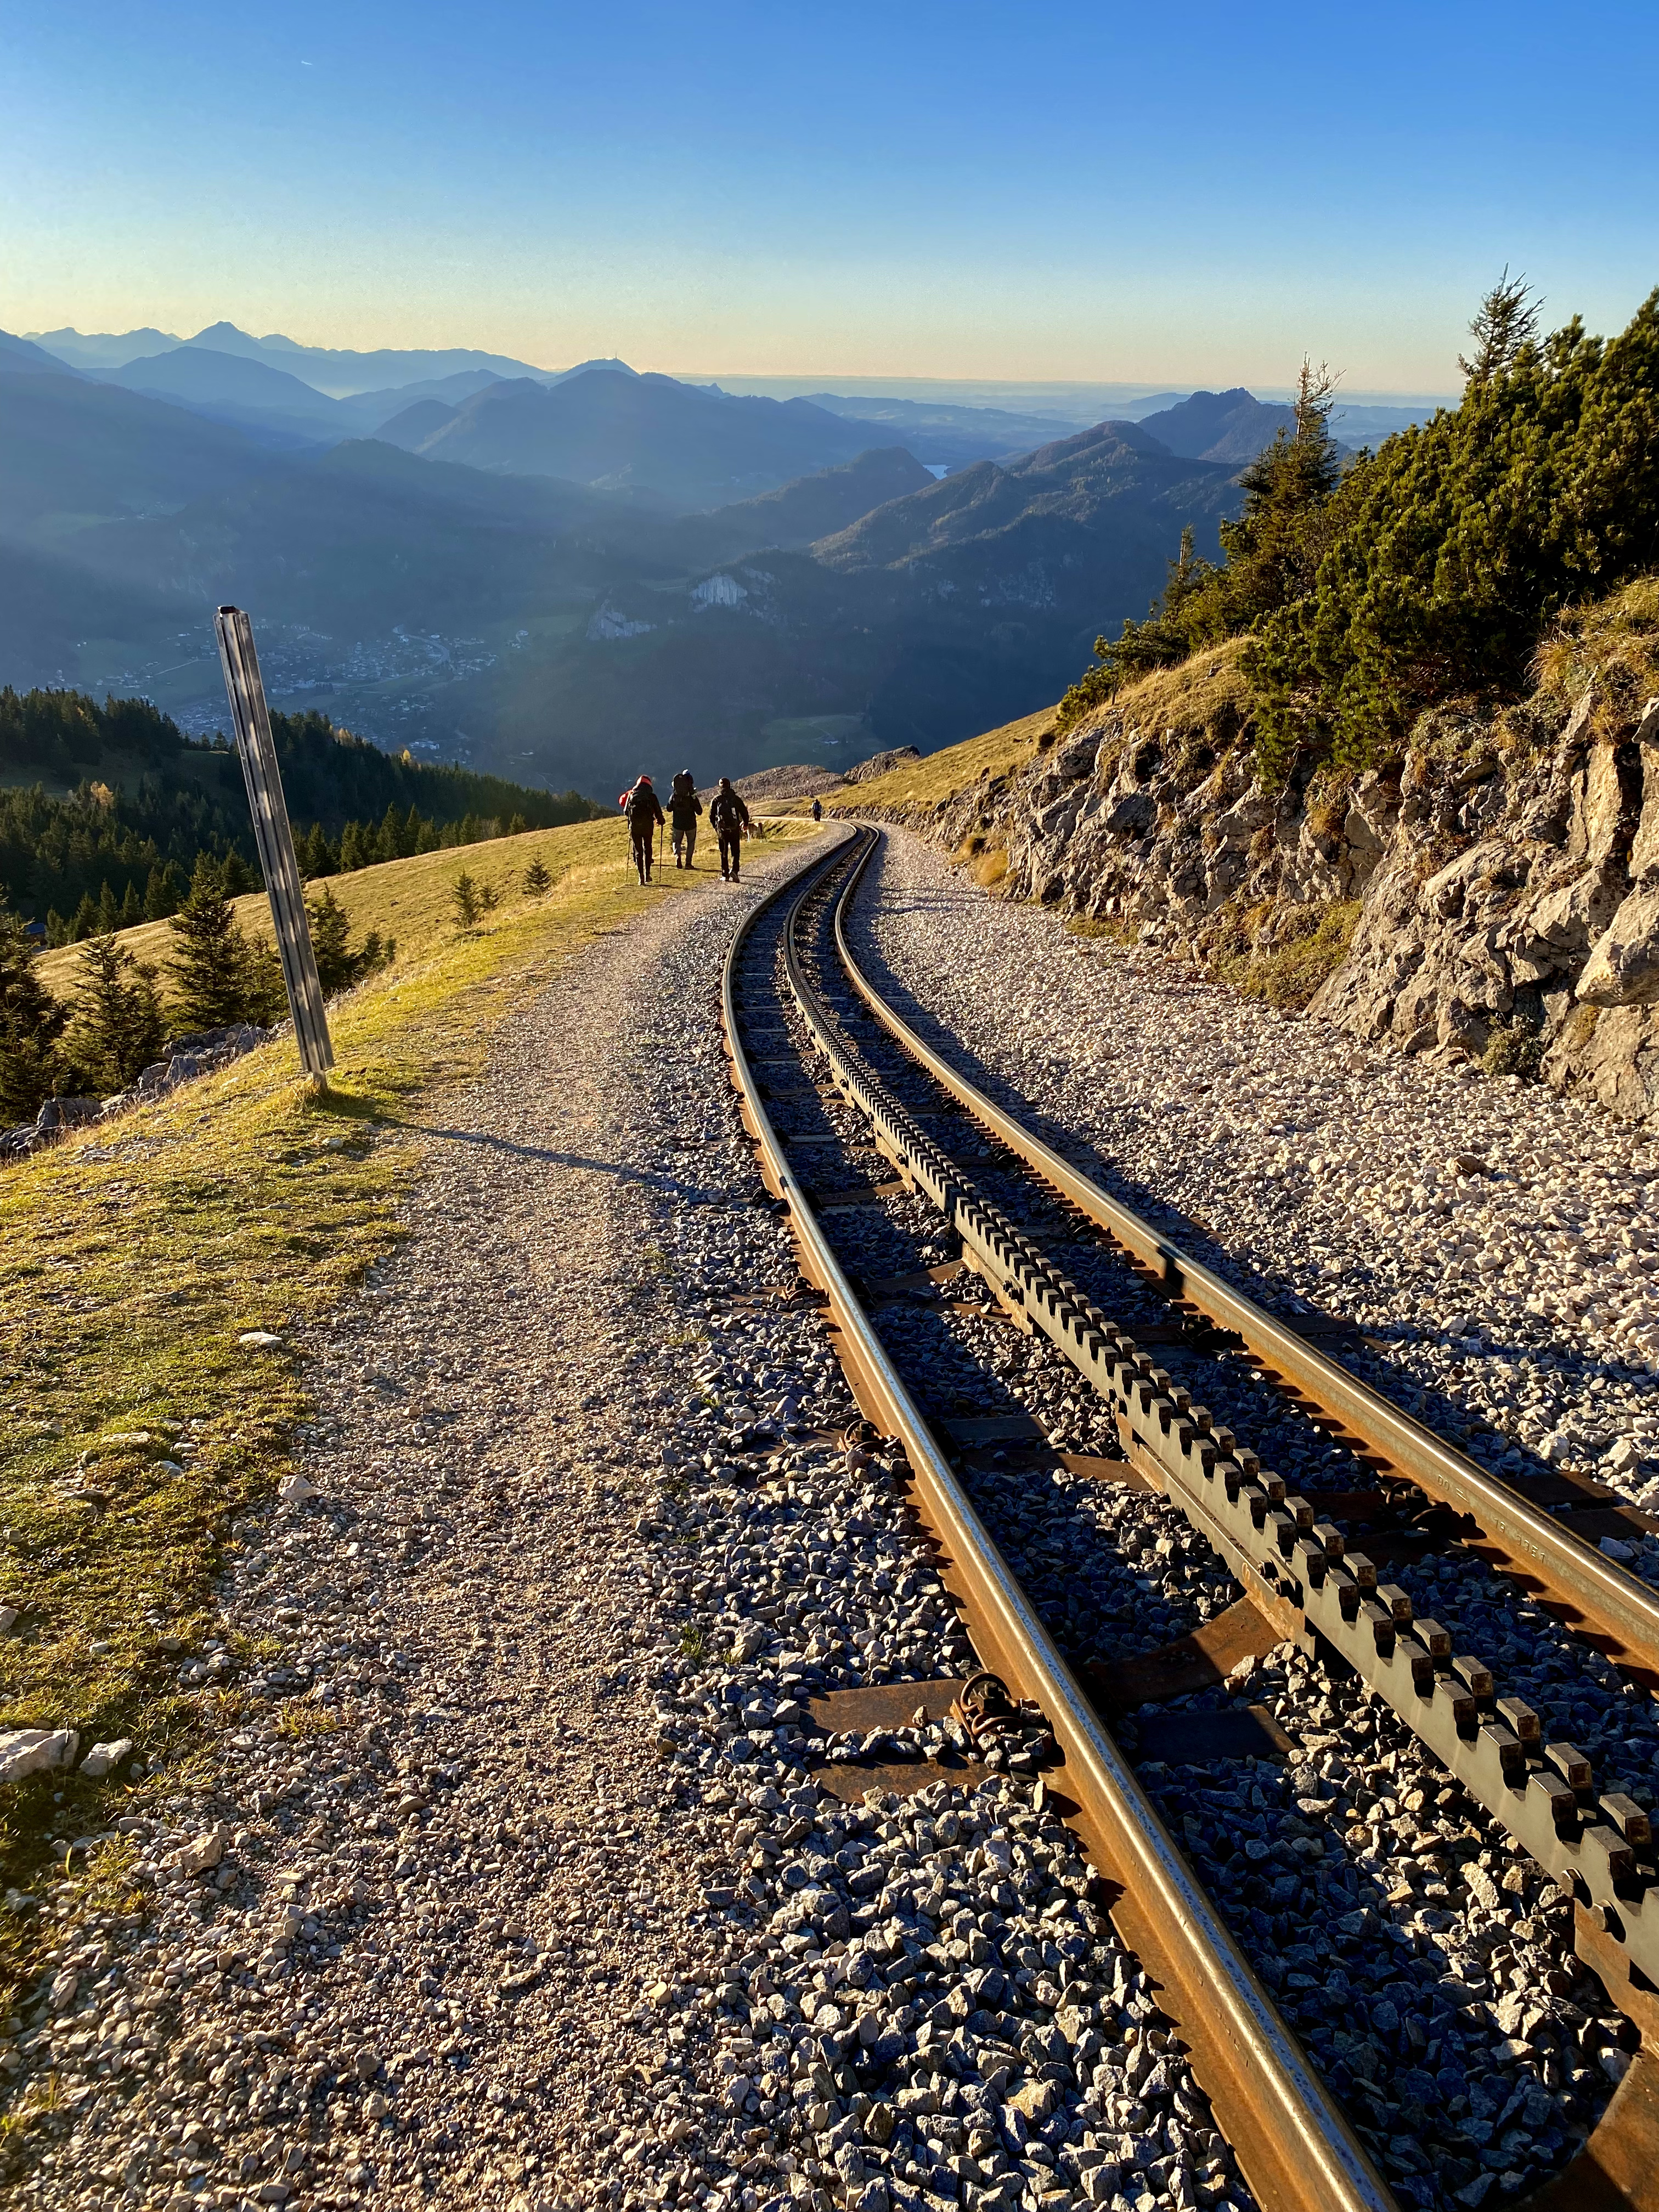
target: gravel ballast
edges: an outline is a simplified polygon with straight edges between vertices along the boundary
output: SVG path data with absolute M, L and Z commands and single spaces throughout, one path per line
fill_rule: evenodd
M 1590 1473 L 1635 1504 L 1659 1507 L 1659 1232 L 1654 1206 L 1659 1149 L 1655 1134 L 1533 1085 L 1359 1047 L 1323 1022 L 1277 1013 L 1156 954 L 1070 933 L 1054 916 L 987 896 L 916 836 L 891 830 L 860 898 L 854 947 L 954 1045 L 965 1071 L 1049 1122 L 1075 1158 L 1133 1206 L 1185 1231 L 1196 1254 L 1282 1311 L 1313 1307 L 1351 1319 L 1389 1348 L 1342 1356 L 1484 1463 L 1504 1471 L 1547 1465 Z M 1650 1547 L 1634 1562 L 1651 1577 L 1658 1559 Z
M 71 1918 L 9 2045 L 15 2089 L 33 2117 L 10 2145 L 16 2201 L 33 2205 L 660 2204 L 894 2206 L 1249 2202 L 1136 1966 L 1118 1946 L 1069 1838 L 1018 1774 L 844 1806 L 808 1770 L 856 1747 L 817 1731 L 807 1705 L 820 1691 L 967 1670 L 972 1657 L 884 1462 L 844 1436 L 855 1413 L 795 1273 L 792 1246 L 739 1136 L 717 1036 L 715 979 L 730 930 L 770 870 L 739 896 L 672 902 L 571 963 L 534 1006 L 499 1032 L 488 1079 L 427 1117 L 430 1172 L 408 1206 L 408 1243 L 302 1355 L 317 1408 L 288 1500 L 246 1524 L 218 1637 L 180 1667 L 204 1697 L 239 1698 L 207 1778 L 89 1849 L 130 1848 L 143 1909 Z M 939 1732 L 904 1730 L 884 1747 L 900 1760 L 939 1747 Z

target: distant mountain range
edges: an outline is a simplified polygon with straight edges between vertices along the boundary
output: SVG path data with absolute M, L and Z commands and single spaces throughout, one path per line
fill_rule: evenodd
M 0 339 L 0 680 L 146 694 L 199 733 L 225 718 L 208 617 L 226 599 L 253 610 L 273 700 L 324 708 L 366 736 L 525 779 L 603 792 L 664 744 L 702 776 L 807 758 L 836 766 L 884 744 L 933 747 L 1042 704 L 1076 675 L 1097 633 L 1146 609 L 1187 524 L 1212 553 L 1218 519 L 1237 508 L 1237 470 L 1290 416 L 1246 392 L 1146 396 L 1140 421 L 1114 420 L 1064 436 L 1039 411 L 877 395 L 760 398 L 594 362 L 556 374 L 475 352 L 336 354 L 217 325 L 182 343 L 153 329 L 109 339 L 61 331 Z
M 1175 405 L 1139 416 L 1139 426 L 1176 454 L 1242 467 L 1251 460 L 1282 431 L 1288 435 L 1294 432 L 1295 415 L 1291 406 L 1261 402 L 1241 387 L 1221 393 L 1199 392 Z
M 599 489 L 644 493 L 684 508 L 708 507 L 741 499 L 853 459 L 881 434 L 868 422 L 846 420 L 806 402 L 730 398 L 661 377 L 594 369 L 551 387 L 526 379 L 496 382 L 464 400 L 431 428 L 433 402 L 419 403 L 414 424 L 401 416 L 382 427 L 384 438 L 426 457 L 501 472 L 559 477 Z
M 187 346 L 247 358 L 299 377 L 328 396 L 340 398 L 458 374 L 483 372 L 500 377 L 544 377 L 551 374 L 512 358 L 471 349 L 356 351 L 306 347 L 276 333 L 259 339 L 222 320 L 186 339 L 148 327 L 118 336 L 111 334 L 85 336 L 70 328 L 25 334 L 59 360 L 96 374 L 146 356 L 153 356 Z

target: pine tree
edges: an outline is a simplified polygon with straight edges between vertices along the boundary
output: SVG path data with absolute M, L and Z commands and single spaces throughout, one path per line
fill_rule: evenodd
M 99 908 L 89 894 L 83 895 L 68 926 L 70 942 L 82 942 L 95 934 L 99 926 Z
M 63 1049 L 78 1085 L 101 1096 L 122 1091 L 158 1057 L 163 1039 L 163 1021 L 152 969 L 141 965 L 108 934 L 91 939 L 82 956 L 75 1018 Z
M 190 895 L 171 921 L 175 948 L 168 964 L 179 1023 L 186 1031 L 211 1030 L 251 1019 L 254 986 L 249 949 L 229 902 L 218 888 L 216 872 L 198 863 Z
M 302 876 L 308 881 L 322 879 L 338 872 L 340 868 L 340 855 L 337 848 L 331 845 L 321 823 L 318 822 L 297 845 L 296 854 Z
M 1348 471 L 1322 522 L 1327 546 L 1311 592 L 1259 624 L 1239 663 L 1255 699 L 1258 758 L 1275 775 L 1297 760 L 1364 766 L 1401 747 L 1424 709 L 1458 695 L 1499 696 L 1524 684 L 1542 631 L 1565 610 L 1602 596 L 1652 569 L 1659 541 L 1659 448 L 1654 395 L 1659 386 L 1659 289 L 1647 297 L 1623 331 L 1607 341 L 1588 334 L 1577 318 L 1534 343 L 1523 288 L 1505 280 L 1475 316 L 1476 350 L 1462 404 L 1392 439 Z
M 122 903 L 120 912 L 120 927 L 124 929 L 136 926 L 144 919 L 143 907 L 137 892 L 136 883 L 130 879 Z
M 270 1029 L 289 1018 L 289 1009 L 286 982 L 278 953 L 273 943 L 260 938 L 249 945 L 247 958 L 247 982 L 243 1019 Z
M 115 898 L 108 880 L 105 879 L 102 884 L 97 908 L 99 933 L 106 935 L 112 933 L 121 926 L 120 907 Z
M 527 896 L 538 897 L 545 894 L 551 885 L 552 878 L 541 857 L 538 855 L 526 870 L 523 879 L 523 888 Z
M 362 824 L 352 819 L 345 823 L 342 836 L 339 855 L 339 868 L 342 872 L 354 872 L 372 864 L 374 855 L 370 842 Z
M 224 879 L 223 864 L 220 858 L 206 848 L 198 851 L 192 868 L 187 896 L 228 897 Z
M 325 993 L 331 995 L 346 988 L 391 959 L 394 947 L 391 940 L 383 941 L 377 931 L 370 931 L 355 952 L 349 945 L 349 920 L 331 890 L 325 888 L 320 897 L 307 901 L 307 911 L 320 981 Z
M 507 823 L 506 834 L 509 836 L 520 836 L 526 833 L 529 825 L 521 813 L 514 813 Z
M 1471 357 L 1458 356 L 1457 367 L 1472 384 L 1484 384 L 1510 372 L 1522 349 L 1535 343 L 1541 302 L 1522 276 L 1511 280 L 1506 265 L 1499 283 L 1485 295 L 1468 327 L 1474 345 Z
M 188 885 L 177 861 L 169 860 L 162 866 L 152 869 L 147 884 L 144 902 L 144 917 L 151 921 L 166 919 L 177 911 L 187 894 Z
M 481 909 L 478 890 L 469 872 L 464 870 L 453 884 L 452 896 L 459 925 L 462 929 L 470 929 L 477 923 Z
M 441 826 L 434 817 L 422 817 L 416 849 L 418 853 L 426 854 L 441 849 L 444 841 Z
M 67 1017 L 41 981 L 33 964 L 35 957 L 21 921 L 0 893 L 0 1122 L 9 1124 L 33 1118 L 42 1101 L 55 1091 L 59 1073 L 58 1044 Z
M 375 859 L 381 862 L 394 860 L 402 856 L 403 817 L 395 804 L 389 803 L 374 839 Z

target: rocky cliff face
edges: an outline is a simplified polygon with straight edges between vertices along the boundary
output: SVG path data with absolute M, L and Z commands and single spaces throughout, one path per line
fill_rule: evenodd
M 981 781 L 936 811 L 933 826 L 988 882 L 1077 915 L 1082 926 L 1184 952 L 1281 1004 L 1301 1004 L 1364 1040 L 1474 1061 L 1589 1094 L 1621 1116 L 1659 1120 L 1659 698 L 1620 714 L 1592 688 L 1569 712 L 1535 700 L 1517 715 L 1431 717 L 1401 759 L 1364 775 L 1316 777 L 1305 788 L 1266 789 L 1255 778 L 1228 648 L 1206 664 L 1115 702 L 1000 782 Z

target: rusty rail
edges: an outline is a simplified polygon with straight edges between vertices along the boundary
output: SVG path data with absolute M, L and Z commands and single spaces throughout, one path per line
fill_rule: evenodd
M 745 919 L 731 947 L 722 981 L 722 1012 L 733 1079 L 770 1188 L 788 1203 L 804 1271 L 824 1292 L 862 1403 L 880 1409 L 882 1425 L 903 1445 L 921 1511 L 942 1549 L 945 1579 L 961 1601 L 975 1648 L 1020 1696 L 1040 1703 L 1062 1753 L 1061 1787 L 1076 1808 L 1070 1817 L 1097 1867 L 1119 1890 L 1111 1913 L 1124 1939 L 1162 1986 L 1160 2001 L 1191 2051 L 1194 2068 L 1249 2183 L 1267 2212 L 1387 2212 L 1396 2203 L 1197 1881 L 967 1498 L 847 1279 L 798 1182 L 769 1115 L 740 1035 L 734 984 L 740 951 L 769 900 Z M 822 1052 L 840 1060 L 835 1029 L 799 968 L 793 926 L 825 868 L 863 866 L 874 840 L 861 830 L 840 851 L 773 894 L 793 898 L 784 932 L 791 985 Z
M 985 1127 L 1142 1266 L 1158 1273 L 1168 1293 L 1240 1337 L 1251 1354 L 1336 1420 L 1367 1450 L 1434 1498 L 1474 1516 L 1508 1565 L 1538 1586 L 1542 1602 L 1650 1689 L 1659 1690 L 1659 1595 L 1406 1413 L 1188 1254 L 1030 1131 L 963 1077 L 890 1006 L 860 968 L 846 941 L 844 915 L 878 837 L 861 853 L 836 912 L 835 933 L 838 953 L 853 988 L 887 1032 Z

